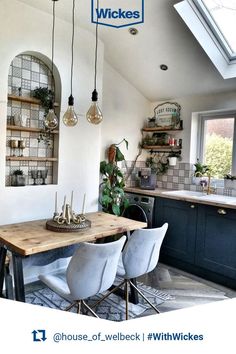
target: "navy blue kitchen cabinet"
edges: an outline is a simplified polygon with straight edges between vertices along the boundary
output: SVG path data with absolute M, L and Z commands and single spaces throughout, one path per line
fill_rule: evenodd
M 196 244 L 196 252 L 195 263 L 199 266 L 203 268 L 228 277 L 236 279 L 236 210 L 219 207 L 214 207 L 206 205 L 202 205 L 199 209 L 198 216 L 198 226 Z
M 192 203 L 176 200 L 161 198 L 156 198 L 155 212 L 154 221 L 154 225 L 157 227 L 162 225 L 163 223 L 168 222 L 169 225 L 167 233 L 164 239 L 163 244 L 161 250 L 161 256 L 162 260 L 167 257 L 173 257 L 182 261 L 194 264 L 195 252 L 196 233 L 197 217 L 197 205 Z
M 164 222 L 168 222 L 169 227 L 161 248 L 160 257 L 160 261 L 211 281 L 236 289 L 236 210 L 227 208 L 212 206 L 157 197 L 155 202 L 154 227 L 160 227 Z

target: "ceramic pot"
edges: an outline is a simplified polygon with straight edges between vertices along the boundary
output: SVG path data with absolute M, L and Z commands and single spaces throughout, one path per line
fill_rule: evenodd
M 176 166 L 177 162 L 177 157 L 170 157 L 168 158 L 169 162 L 169 166 Z

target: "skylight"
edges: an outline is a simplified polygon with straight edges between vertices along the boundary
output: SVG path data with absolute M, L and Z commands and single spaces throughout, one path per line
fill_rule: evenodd
M 236 57 L 236 0 L 194 0 L 194 2 L 204 17 L 209 26 L 217 39 L 230 60 L 235 59 Z
M 182 0 L 182 1 L 174 5 L 175 8 L 184 21 L 209 57 L 224 79 L 236 78 L 236 0 Z

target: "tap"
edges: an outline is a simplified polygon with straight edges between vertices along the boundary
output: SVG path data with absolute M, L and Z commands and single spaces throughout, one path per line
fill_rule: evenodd
M 207 193 L 207 195 L 211 195 L 210 194 L 215 192 L 215 188 L 211 187 L 211 175 L 209 172 L 207 175 L 207 182 L 206 180 L 202 180 L 200 183 L 200 184 L 202 187 L 202 191 Z

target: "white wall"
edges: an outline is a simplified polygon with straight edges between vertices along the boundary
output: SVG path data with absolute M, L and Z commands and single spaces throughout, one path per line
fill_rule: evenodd
M 128 139 L 130 149 L 126 150 L 125 145 L 121 145 L 122 152 L 124 153 L 126 160 L 134 160 L 138 152 L 138 145 L 142 139 L 141 130 L 145 120 L 148 116 L 150 108 L 150 102 L 126 80 L 106 62 L 104 64 L 103 91 L 103 110 L 104 120 L 102 124 L 101 158 L 104 159 L 106 156 L 105 152 L 111 143 L 119 143 L 124 138 Z M 142 155 L 139 160 L 144 159 Z
M 183 122 L 184 131 L 176 134 L 176 137 L 183 139 L 183 148 L 182 152 L 183 162 L 195 162 L 197 157 L 196 153 L 197 137 L 197 126 L 195 118 L 197 117 L 197 113 L 208 111 L 231 110 L 236 110 L 236 92 L 230 92 L 226 93 L 222 93 L 211 95 L 197 96 L 193 96 L 178 98 L 172 101 L 178 102 L 181 106 L 181 118 Z M 151 104 L 151 111 L 152 116 L 154 108 L 161 102 L 156 102 Z M 192 124 L 195 124 L 192 130 Z
M 69 194 L 73 189 L 75 194 L 75 204 L 79 212 L 82 204 L 83 192 L 87 192 L 87 211 L 97 210 L 97 201 L 99 177 L 100 148 L 101 140 L 101 127 L 89 124 L 84 115 L 87 111 L 91 103 L 91 93 L 93 89 L 94 61 L 94 50 L 95 38 L 91 33 L 77 28 L 75 33 L 74 86 L 75 108 L 80 115 L 79 124 L 73 128 L 65 127 L 61 121 L 60 128 L 59 157 L 59 172 L 58 185 L 15 187 L 5 187 L 5 156 L 7 101 L 7 86 L 8 70 L 11 62 L 16 55 L 26 51 L 38 52 L 50 58 L 51 54 L 51 31 L 52 19 L 51 15 L 46 14 L 15 0 L 0 0 L 0 21 L 1 25 L 0 36 L 0 56 L 1 60 L 0 71 L 0 194 L 0 224 L 4 224 L 36 219 L 52 217 L 55 191 L 59 192 L 61 202 L 65 193 Z M 68 97 L 70 93 L 70 66 L 71 56 L 70 52 L 71 40 L 71 26 L 63 21 L 56 19 L 55 40 L 55 64 L 61 77 L 62 85 L 62 96 L 61 118 L 67 107 Z M 102 100 L 103 43 L 99 43 L 98 72 L 98 88 Z

